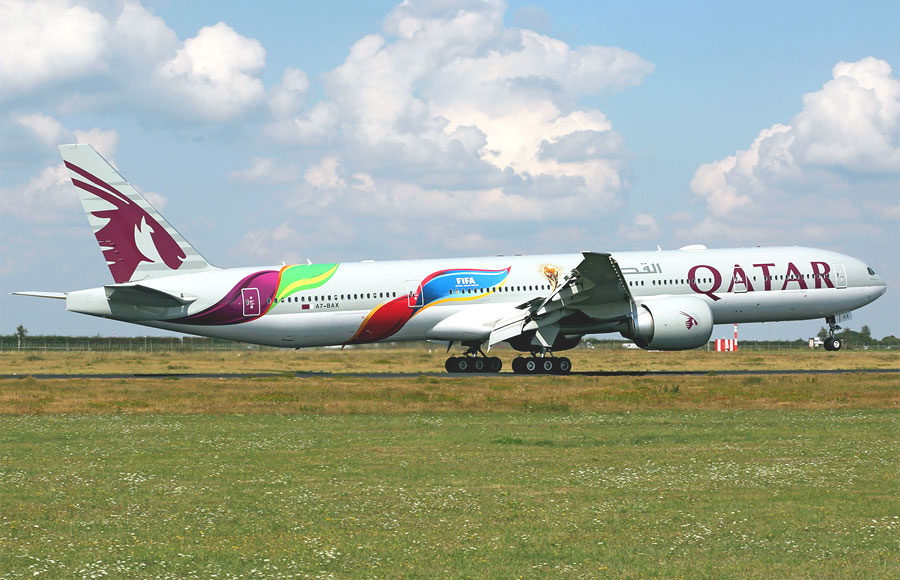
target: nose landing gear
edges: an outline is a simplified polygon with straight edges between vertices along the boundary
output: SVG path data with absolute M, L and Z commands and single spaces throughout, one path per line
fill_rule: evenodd
M 829 326 L 829 336 L 824 341 L 823 347 L 827 351 L 837 351 L 841 349 L 842 345 L 842 340 L 834 336 L 836 330 L 841 328 L 836 322 L 834 316 L 830 316 L 825 319 Z

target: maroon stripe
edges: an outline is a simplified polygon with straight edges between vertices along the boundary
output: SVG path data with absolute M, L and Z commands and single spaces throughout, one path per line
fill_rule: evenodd
M 66 167 L 92 182 L 104 188 L 112 194 L 117 195 L 125 201 L 130 201 L 129 198 L 107 183 L 92 174 L 68 161 L 65 161 Z
M 72 181 L 73 185 L 91 193 L 112 204 L 119 208 L 122 202 L 120 199 L 116 198 L 111 194 L 92 185 L 73 178 Z

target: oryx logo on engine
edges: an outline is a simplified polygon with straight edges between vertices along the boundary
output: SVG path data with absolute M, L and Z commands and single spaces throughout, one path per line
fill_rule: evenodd
M 683 311 L 679 313 L 686 317 L 685 324 L 686 328 L 689 330 L 696 326 L 699 326 L 699 323 L 696 318 L 689 314 Z

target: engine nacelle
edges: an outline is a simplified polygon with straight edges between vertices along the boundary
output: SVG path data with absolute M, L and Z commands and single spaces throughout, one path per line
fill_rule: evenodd
M 708 304 L 700 298 L 692 297 L 667 297 L 642 303 L 637 306 L 637 311 L 630 324 L 628 333 L 622 332 L 623 336 L 632 339 L 641 348 L 659 350 L 685 350 L 699 347 L 709 342 L 713 329 L 713 316 Z

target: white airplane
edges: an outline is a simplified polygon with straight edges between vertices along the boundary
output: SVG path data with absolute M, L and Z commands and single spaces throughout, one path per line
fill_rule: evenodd
M 465 355 L 446 359 L 448 372 L 500 372 L 502 361 L 483 352 L 501 341 L 531 355 L 513 359 L 512 370 L 518 373 L 569 373 L 571 361 L 553 353 L 574 347 L 585 334 L 617 332 L 645 349 L 680 350 L 706 345 L 716 324 L 825 318 L 831 331 L 825 349 L 839 351 L 842 342 L 833 335 L 843 317 L 883 295 L 886 284 L 865 262 L 827 250 L 798 247 L 719 249 L 691 246 L 672 251 L 563 254 L 291 265 L 219 269 L 203 258 L 90 144 L 60 145 L 60 150 L 115 282 L 96 288 L 66 292 L 17 292 L 13 294 L 65 299 L 66 310 L 184 333 L 290 348 L 396 341 L 440 340 L 467 348 Z

